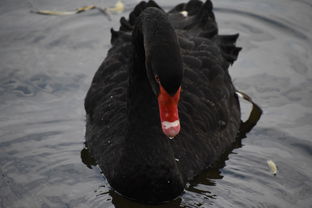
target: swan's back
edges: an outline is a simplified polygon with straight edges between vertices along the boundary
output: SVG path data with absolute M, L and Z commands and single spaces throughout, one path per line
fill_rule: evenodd
M 86 141 L 87 147 L 114 188 L 119 187 L 126 194 L 136 191 L 131 197 L 139 198 L 150 201 L 160 201 L 172 197 L 181 190 L 187 181 L 209 166 L 232 146 L 235 141 L 240 124 L 240 109 L 238 99 L 235 94 L 235 90 L 228 72 L 228 68 L 236 59 L 240 50 L 234 45 L 239 35 L 219 35 L 210 0 L 204 3 L 194 0 L 186 4 L 179 4 L 168 13 L 169 19 L 176 31 L 181 51 L 184 72 L 179 110 L 181 125 L 181 132 L 177 137 L 170 141 L 162 134 L 159 123 L 152 126 L 150 131 L 141 132 L 134 136 L 147 138 L 134 147 L 130 150 L 127 140 L 131 131 L 128 124 L 127 104 L 129 81 L 129 71 L 135 64 L 133 60 L 134 49 L 132 35 L 135 23 L 142 11 L 149 7 L 161 8 L 153 1 L 139 3 L 130 14 L 128 20 L 122 17 L 119 31 L 112 31 L 112 47 L 109 51 L 106 58 L 95 75 L 85 101 L 85 106 L 87 114 Z M 126 177 L 127 173 L 134 175 L 137 169 L 138 173 L 143 165 L 147 174 L 142 173 L 138 178 L 149 180 L 158 179 L 164 174 L 179 178 L 171 188 L 176 190 L 159 192 L 164 185 L 155 188 L 155 192 L 147 193 L 142 184 L 135 190 L 136 184 L 123 185 L 128 181 L 117 177 Z M 172 173 L 158 173 L 162 168 L 171 169 Z M 138 161 L 148 153 L 149 160 Z M 187 11 L 187 18 L 180 12 Z M 138 184 L 145 183 L 137 179 Z
M 229 35 L 218 35 L 218 29 L 212 9 L 212 5 L 210 1 L 204 3 L 195 0 L 187 3 L 178 5 L 168 13 L 172 23 L 175 27 L 179 38 L 184 65 L 183 92 L 181 96 L 181 102 L 179 106 L 181 114 L 181 127 L 186 131 L 182 132 L 184 139 L 176 139 L 173 146 L 177 160 L 185 162 L 180 163 L 180 167 L 189 179 L 199 173 L 195 171 L 210 166 L 222 153 L 230 149 L 235 141 L 240 124 L 240 109 L 238 99 L 235 93 L 235 90 L 228 72 L 228 68 L 236 59 L 241 48 L 234 46 L 239 34 Z M 186 17 L 180 14 L 187 10 L 188 16 Z M 188 160 L 189 155 L 192 155 L 192 160 Z

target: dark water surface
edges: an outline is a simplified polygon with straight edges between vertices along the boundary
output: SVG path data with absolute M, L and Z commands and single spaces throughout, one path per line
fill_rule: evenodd
M 110 31 L 111 26 L 117 28 L 120 16 L 126 15 L 137 2 L 133 0 L 126 1 L 127 10 L 122 14 L 114 15 L 111 22 L 98 11 L 91 11 L 72 16 L 44 16 L 31 13 L 28 1 L 8 0 L 0 0 L 0 195 L 0 208 L 19 208 L 106 207 L 115 208 L 147 207 L 124 199 L 111 191 L 109 185 L 98 169 L 89 169 L 81 162 L 80 152 L 83 147 L 85 116 L 83 105 L 83 100 L 94 73 L 102 61 L 109 47 Z M 219 168 L 208 170 L 190 183 L 184 194 L 176 200 L 158 207 L 274 207 L 284 208 L 299 207 L 305 208 L 312 207 L 312 110 L 312 3 L 308 0 L 235 0 L 215 0 L 215 10 L 221 33 L 240 33 L 239 45 L 243 47 L 239 60 L 233 65 L 230 71 L 237 87 L 251 96 L 265 110 L 261 121 L 242 143 L 241 147 L 234 149 L 226 161 L 220 161 Z M 116 1 L 58 0 L 32 0 L 33 5 L 42 9 L 68 10 L 91 4 L 103 6 L 112 6 Z M 270 158 L 278 165 L 278 173 L 275 177 L 270 173 L 266 163 Z M 179 2 L 162 0 L 159 4 L 169 8 Z M 246 113 L 251 107 L 243 103 L 243 109 Z

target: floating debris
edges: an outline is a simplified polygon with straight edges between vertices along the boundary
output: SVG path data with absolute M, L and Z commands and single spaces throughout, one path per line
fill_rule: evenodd
M 116 2 L 115 7 L 106 9 L 111 12 L 113 12 L 120 13 L 124 11 L 125 7 L 125 6 L 123 2 L 119 0 L 119 1 Z
M 71 15 L 76 14 L 76 11 L 57 11 L 43 10 L 40 10 L 36 11 L 32 11 L 35 13 L 45 15 L 65 15 L 63 16 L 67 15 Z
M 277 174 L 277 167 L 275 163 L 271 160 L 267 160 L 267 163 L 269 167 L 272 174 L 275 175 Z
M 43 10 L 31 11 L 38 14 L 47 15 L 57 15 L 61 16 L 72 15 L 80 13 L 86 11 L 96 9 L 97 7 L 93 5 L 89 5 L 91 6 L 85 6 L 77 9 L 73 11 L 55 11 L 47 10 Z
M 86 6 L 76 9 L 72 11 L 61 11 L 43 10 L 32 10 L 30 11 L 37 14 L 46 15 L 50 15 L 63 16 L 72 15 L 87 11 L 96 9 L 103 13 L 104 14 L 110 19 L 110 13 L 120 13 L 124 11 L 125 10 L 125 6 L 123 2 L 119 0 L 119 2 L 118 0 L 113 8 L 103 8 L 93 5 Z

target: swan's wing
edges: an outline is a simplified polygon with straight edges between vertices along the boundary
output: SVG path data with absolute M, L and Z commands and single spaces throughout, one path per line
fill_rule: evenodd
M 203 168 L 215 160 L 218 155 L 227 151 L 236 140 L 236 136 L 240 125 L 240 114 L 239 103 L 227 68 L 236 60 L 240 48 L 234 46 L 239 35 L 219 35 L 217 26 L 210 1 L 203 2 L 192 0 L 185 4 L 181 4 L 169 12 L 169 19 L 176 29 L 181 49 L 183 60 L 184 74 L 182 86 L 181 101 L 179 107 L 180 108 L 181 126 L 186 130 L 180 134 L 185 138 L 177 141 L 176 153 L 181 160 L 186 162 L 181 164 L 182 169 L 195 171 Z M 183 160 L 184 155 L 194 155 L 199 159 L 188 164 L 188 160 Z M 197 174 L 192 171 L 188 173 L 188 178 Z M 188 11 L 188 16 L 181 14 L 180 11 Z M 186 149 L 179 151 L 181 147 Z M 205 158 L 203 161 L 199 158 Z
M 117 163 L 116 158 L 120 158 L 122 143 L 127 128 L 126 121 L 126 115 L 128 79 L 128 72 L 132 64 L 131 54 L 133 54 L 133 47 L 131 41 L 129 41 L 122 36 L 115 39 L 112 47 L 108 52 L 107 56 L 97 71 L 93 79 L 85 100 L 86 120 L 86 145 L 92 156 L 97 159 L 97 163 L 101 165 L 101 169 L 108 174 L 113 173 L 106 168 L 113 170 Z M 110 157 L 104 157 L 108 155 Z
M 213 11 L 213 6 L 210 0 L 208 0 L 204 3 L 198 0 L 191 0 L 187 3 L 179 4 L 173 9 L 168 13 L 170 21 L 173 24 L 177 31 L 183 32 L 185 37 L 191 39 L 196 37 L 205 38 L 216 42 L 220 49 L 225 60 L 231 64 L 236 60 L 241 49 L 241 48 L 235 46 L 239 34 L 229 35 L 218 35 L 218 28 Z
M 112 48 L 108 52 L 106 57 L 95 74 L 85 100 L 85 109 L 87 113 L 88 118 L 92 120 L 92 122 L 101 122 L 104 120 L 101 118 L 109 118 L 110 116 L 105 114 L 113 113 L 109 107 L 118 105 L 122 109 L 126 107 L 126 90 L 128 86 L 128 72 L 130 67 L 132 67 L 132 62 L 131 55 L 133 52 L 132 42 L 122 37 L 118 37 L 115 41 Z

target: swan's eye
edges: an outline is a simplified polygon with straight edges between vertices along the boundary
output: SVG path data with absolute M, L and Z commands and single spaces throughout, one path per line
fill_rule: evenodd
M 160 83 L 159 76 L 157 75 L 155 75 L 155 79 L 158 84 Z

